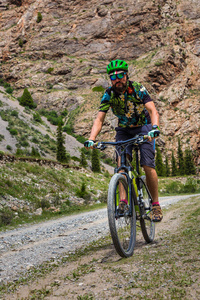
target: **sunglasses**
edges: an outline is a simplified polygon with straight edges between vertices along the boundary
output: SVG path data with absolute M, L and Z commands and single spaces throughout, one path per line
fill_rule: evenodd
M 113 81 L 117 79 L 118 77 L 118 79 L 122 79 L 126 73 L 118 73 L 120 74 L 116 74 L 110 75 L 110 79 Z

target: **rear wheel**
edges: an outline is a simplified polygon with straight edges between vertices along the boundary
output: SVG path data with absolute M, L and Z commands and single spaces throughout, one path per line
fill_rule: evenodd
M 143 175 L 140 179 L 140 186 L 142 187 L 143 199 L 143 211 L 141 211 L 141 214 L 140 223 L 143 236 L 146 242 L 149 243 L 153 241 L 155 234 L 155 224 L 152 220 L 152 198 L 146 184 L 146 177 L 144 176 Z
M 119 194 L 121 189 L 124 189 L 125 194 L 127 199 L 129 198 L 128 193 L 128 184 L 126 178 L 121 174 L 117 173 L 112 176 L 109 186 L 108 195 L 108 203 L 107 207 L 108 211 L 108 218 L 111 235 L 115 248 L 118 254 L 122 257 L 128 257 L 133 254 L 136 238 L 136 220 L 133 199 L 129 199 L 129 203 L 125 206 L 123 214 L 119 211 L 118 207 L 120 199 L 120 195 Z M 132 207 L 132 210 L 129 208 Z

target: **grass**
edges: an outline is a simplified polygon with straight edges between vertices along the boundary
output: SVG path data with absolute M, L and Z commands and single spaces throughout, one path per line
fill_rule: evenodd
M 8 163 L 5 165 L 0 166 L 0 199 L 7 199 L 8 202 L 12 202 L 12 199 L 17 199 L 24 202 L 24 208 L 17 207 L 17 217 L 13 218 L 9 225 L 11 226 L 18 225 L 25 222 L 27 223 L 45 220 L 55 217 L 72 214 L 73 213 L 88 210 L 88 204 L 96 207 L 102 207 L 104 200 L 104 195 L 107 191 L 110 176 L 102 173 L 96 174 L 94 179 L 93 173 L 89 171 L 82 172 L 79 170 L 64 168 L 60 167 L 60 169 L 45 166 L 41 166 L 36 163 L 30 163 L 18 161 L 14 163 Z M 77 190 L 80 190 L 84 183 L 85 189 L 84 200 L 76 197 Z M 34 211 L 40 207 L 44 208 L 41 216 L 35 216 Z M 0 221 L 0 229 L 8 228 L 8 223 L 6 227 Z M 55 207 L 59 210 L 49 210 L 48 207 Z M 99 205 L 95 202 L 98 200 L 101 202 Z M 5 213 L 1 209 L 0 213 Z
M 38 130 L 33 127 L 32 128 L 32 123 L 28 124 L 25 122 L 23 120 L 18 114 L 15 110 L 5 109 L 7 110 L 1 110 L 0 112 L 0 116 L 4 121 L 8 121 L 8 125 L 7 129 L 9 130 L 10 134 L 16 138 L 17 142 L 16 147 L 19 148 L 26 148 L 24 151 L 30 152 L 29 149 L 31 147 L 31 143 L 36 143 L 36 147 L 40 150 L 40 153 L 44 156 L 50 155 L 55 158 L 56 148 L 56 141 L 51 138 L 49 137 L 51 136 L 41 134 Z M 34 122 L 37 123 L 39 122 Z
M 151 51 L 153 52 L 149 52 L 148 55 L 147 55 L 141 59 L 139 58 L 140 59 L 130 61 L 130 64 L 132 64 L 138 68 L 138 69 L 142 69 L 148 66 L 150 63 L 152 59 L 155 55 L 158 52 L 156 51 Z
M 46 296 L 54 295 L 55 290 L 57 295 L 67 289 L 66 295 L 75 299 L 96 299 L 96 294 L 100 300 L 106 295 L 107 298 L 117 297 L 117 299 L 155 299 L 159 300 L 166 299 L 198 299 L 200 295 L 200 284 L 199 280 L 200 270 L 200 265 L 199 261 L 200 249 L 198 241 L 200 233 L 200 228 L 197 222 L 200 212 L 200 206 L 199 197 L 190 199 L 190 205 L 187 200 L 173 205 L 170 210 L 174 213 L 174 217 L 181 211 L 181 219 L 175 231 L 172 224 L 169 230 L 164 229 L 157 235 L 155 244 L 139 247 L 133 256 L 127 259 L 116 259 L 115 254 L 110 254 L 110 237 L 106 237 L 90 244 L 89 246 L 82 248 L 71 254 L 60 259 L 55 262 L 46 262 L 39 267 L 31 270 L 27 273 L 27 276 L 17 281 L 1 286 L 1 295 L 13 292 L 21 286 L 23 290 L 23 284 L 35 286 L 35 281 L 40 278 L 45 277 L 53 271 L 56 279 L 48 282 L 48 286 L 41 286 L 36 289 L 31 290 L 30 295 L 36 297 L 31 299 L 41 299 Z M 96 287 L 92 280 L 98 278 L 96 285 L 100 282 L 98 292 L 94 293 Z M 58 268 L 64 266 L 64 273 L 61 275 Z M 102 251 L 108 260 L 102 260 Z M 85 293 L 81 287 L 83 283 Z M 79 290 L 76 289 L 79 284 L 80 286 Z
M 200 193 L 200 180 L 198 177 L 194 176 L 189 177 L 185 176 L 186 177 L 174 177 L 160 178 L 159 181 L 159 195 L 161 196 L 176 195 L 187 194 Z
M 13 163 L 7 163 L 4 165 L 0 165 L 0 200 L 7 201 L 9 205 L 13 204 L 17 207 L 15 216 L 12 210 L 10 215 L 5 206 L 0 208 L 0 230 L 4 230 L 10 227 L 17 226 L 24 223 L 39 222 L 53 218 L 57 218 L 64 215 L 69 215 L 90 209 L 105 206 L 107 198 L 107 192 L 109 183 L 111 176 L 108 172 L 94 174 L 90 171 L 86 169 L 79 170 L 62 167 L 54 168 L 36 163 L 25 162 L 21 161 L 17 161 Z M 191 193 L 196 193 L 200 192 L 200 180 L 194 177 L 185 177 L 181 178 L 163 178 L 159 179 L 159 190 L 160 196 Z M 34 214 L 37 208 L 42 208 L 42 214 L 38 216 Z

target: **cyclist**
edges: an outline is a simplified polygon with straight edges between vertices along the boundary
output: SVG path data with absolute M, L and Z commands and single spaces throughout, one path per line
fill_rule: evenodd
M 93 148 L 93 146 L 97 136 L 101 131 L 106 114 L 111 106 L 112 111 L 118 118 L 118 127 L 115 128 L 116 132 L 116 141 L 125 140 L 132 138 L 137 134 L 141 134 L 148 135 L 149 138 L 147 142 L 140 145 L 140 163 L 144 170 L 146 175 L 147 184 L 153 199 L 153 207 L 152 220 L 155 222 L 160 222 L 163 217 L 158 198 L 158 180 L 155 168 L 155 155 L 154 138 L 160 135 L 159 122 L 159 115 L 156 109 L 153 101 L 149 95 L 145 87 L 141 84 L 137 82 L 130 81 L 128 75 L 128 64 L 122 60 L 112 60 L 107 67 L 107 73 L 110 75 L 111 85 L 105 92 L 102 98 L 98 114 L 94 122 L 89 139 L 83 144 L 87 148 Z M 127 204 L 127 199 L 123 199 L 122 195 L 120 202 L 120 210 Z M 127 149 L 127 153 L 132 160 L 132 148 L 130 145 Z M 119 163 L 119 157 L 118 159 L 118 165 Z

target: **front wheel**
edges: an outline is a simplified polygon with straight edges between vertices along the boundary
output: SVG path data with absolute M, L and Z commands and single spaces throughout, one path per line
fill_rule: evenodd
M 108 218 L 111 235 L 115 248 L 118 254 L 122 257 L 128 257 L 132 256 L 134 249 L 136 238 L 136 220 L 133 199 L 129 199 L 128 191 L 128 184 L 126 179 L 124 175 L 117 173 L 112 176 L 109 186 L 108 193 L 108 201 L 107 205 L 108 213 Z M 128 201 L 128 205 L 125 206 L 123 214 L 119 211 L 118 207 L 120 199 L 120 191 L 121 193 L 123 188 L 125 196 Z
M 143 175 L 140 179 L 140 187 L 142 187 L 142 191 L 143 197 L 142 202 L 143 200 L 143 210 L 141 213 L 140 223 L 143 236 L 146 242 L 149 243 L 153 241 L 155 234 L 155 224 L 152 220 L 152 198 L 146 184 L 146 177 L 144 176 Z

